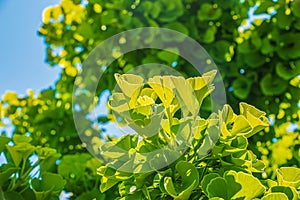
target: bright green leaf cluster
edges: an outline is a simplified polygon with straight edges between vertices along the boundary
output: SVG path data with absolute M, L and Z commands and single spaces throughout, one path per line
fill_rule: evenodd
M 251 173 L 262 173 L 265 167 L 247 147 L 248 142 L 247 138 L 264 129 L 268 124 L 265 113 L 246 103 L 240 103 L 240 115 L 235 114 L 230 106 L 226 105 L 217 113 L 212 113 L 210 117 L 206 119 L 200 117 L 198 112 L 205 97 L 209 95 L 213 88 L 212 83 L 215 73 L 209 72 L 200 77 L 186 79 L 174 76 L 156 76 L 146 79 L 132 74 L 116 75 L 117 86 L 109 101 L 109 105 L 115 115 L 122 118 L 124 123 L 133 129 L 137 133 L 125 135 L 101 146 L 100 151 L 107 164 L 98 169 L 98 174 L 102 176 L 100 190 L 104 192 L 117 184 L 121 199 L 139 198 L 154 199 L 196 199 L 204 195 L 210 198 L 217 197 L 227 199 L 244 197 L 251 199 L 262 196 L 267 188 Z M 184 152 L 174 148 L 173 137 L 178 143 L 182 142 L 186 148 Z M 166 162 L 172 157 L 176 159 L 169 163 L 167 168 L 159 168 L 159 164 Z M 150 154 L 161 149 L 163 149 L 163 154 Z M 213 171 L 224 175 L 222 178 L 219 174 L 209 173 Z M 176 158 L 177 153 L 181 155 Z M 139 101 L 141 98 L 146 101 Z M 178 111 L 182 115 L 177 115 Z M 252 188 L 250 193 L 248 188 Z M 144 172 L 145 168 L 149 171 Z
M 56 161 L 61 155 L 54 149 L 48 148 L 46 147 L 34 146 L 30 144 L 32 138 L 25 136 L 15 134 L 12 139 L 8 138 L 4 136 L 0 136 L 1 147 L 0 151 L 3 152 L 8 163 L 0 166 L 0 195 L 4 195 L 4 199 L 21 199 L 45 200 L 54 198 L 59 196 L 65 185 L 66 181 L 59 175 L 52 172 Z M 29 158 L 34 155 L 37 156 L 38 161 L 31 162 Z M 40 171 L 37 171 L 38 167 Z

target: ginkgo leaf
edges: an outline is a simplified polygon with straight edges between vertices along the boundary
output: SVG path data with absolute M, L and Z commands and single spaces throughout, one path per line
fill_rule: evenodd
M 180 187 L 175 187 L 175 186 L 171 177 L 164 177 L 164 188 L 169 195 L 178 200 L 185 200 L 189 199 L 190 196 L 193 189 L 195 189 L 199 183 L 199 176 L 197 171 L 193 164 L 190 163 L 185 161 L 179 161 L 176 165 L 176 169 L 181 177 L 182 179 L 182 183 Z
M 115 78 L 117 82 L 117 83 L 124 95 L 125 95 L 130 98 L 134 98 L 136 99 L 140 92 L 144 84 L 144 79 L 140 76 L 132 74 L 125 74 L 121 75 L 119 74 L 115 74 Z
M 300 186 L 300 170 L 299 168 L 291 167 L 281 167 L 279 170 L 278 168 L 276 172 L 277 176 L 277 180 L 279 184 L 280 185 L 285 186 L 289 186 L 297 188 Z
M 212 180 L 215 178 L 220 177 L 220 175 L 216 173 L 210 173 L 206 175 L 203 177 L 203 179 L 201 185 L 201 187 L 204 193 L 208 196 L 208 192 L 207 189 L 208 185 L 211 181 Z
M 199 174 L 197 170 L 194 165 L 188 162 L 184 161 L 181 161 L 176 164 L 176 170 L 178 171 L 182 178 L 182 181 L 183 187 L 186 187 L 191 185 L 195 182 L 194 186 L 197 186 L 199 183 Z
M 171 79 L 174 85 L 175 89 L 176 96 L 178 97 L 180 106 L 184 116 L 188 116 L 188 112 L 192 114 L 192 116 L 196 116 L 198 114 L 200 107 L 196 96 L 192 88 L 188 83 L 183 77 L 172 77 L 172 79 Z
M 259 110 L 253 106 L 250 105 L 245 103 L 240 103 L 240 111 L 241 115 L 244 115 L 250 124 L 252 128 L 252 131 L 244 136 L 249 137 L 262 130 L 266 127 L 269 126 L 269 122 L 267 118 L 265 116 L 265 112 L 263 112 Z
M 155 103 L 155 101 L 150 97 L 146 95 L 142 96 L 139 96 L 136 102 L 136 105 L 134 109 L 135 112 L 142 114 L 146 116 L 150 116 L 152 113 L 153 107 L 152 107 Z
M 219 111 L 219 118 L 220 122 L 224 122 L 225 124 L 232 123 L 235 121 L 237 115 L 234 113 L 232 108 L 227 104 L 226 103 L 223 107 L 222 111 Z
M 165 111 L 163 107 L 157 107 L 157 108 L 151 116 L 150 116 L 148 124 L 144 126 L 140 126 L 136 124 L 136 122 L 131 119 L 132 120 L 127 120 L 128 126 L 132 128 L 134 130 L 141 136 L 145 137 L 149 137 L 153 136 L 157 134 L 161 128 L 161 125 L 162 119 L 164 116 L 164 111 Z
M 262 200 L 289 200 L 288 197 L 283 193 L 279 193 L 279 192 L 277 193 L 270 193 L 263 197 L 262 196 Z
M 276 186 L 278 185 L 271 187 L 270 189 L 272 193 L 283 193 L 289 198 L 287 199 L 296 200 L 298 199 L 298 195 L 297 191 L 294 187 L 284 186 Z
M 4 183 L 6 183 L 7 180 L 11 177 L 13 173 L 16 173 L 19 169 L 11 164 L 11 163 L 3 165 L 0 168 L 0 186 L 2 187 Z
M 130 109 L 128 104 L 128 100 L 124 94 L 122 93 L 114 93 L 110 98 L 108 104 L 111 109 L 118 113 L 123 113 L 129 110 Z
M 55 195 L 59 195 L 59 194 L 64 187 L 66 183 L 66 181 L 58 174 L 51 173 L 47 172 L 46 172 L 41 175 L 42 178 L 41 179 L 35 178 L 31 181 L 32 187 L 33 190 L 36 196 L 36 199 L 39 200 L 46 199 L 50 197 L 54 194 Z
M 241 190 L 240 190 L 232 197 L 233 199 L 240 198 L 244 197 L 245 200 L 250 200 L 260 196 L 261 195 L 266 191 L 266 189 L 258 179 L 253 176 L 252 175 L 241 172 L 237 172 L 231 171 L 226 175 L 231 175 L 231 173 L 234 177 L 236 182 L 241 185 Z
M 207 87 L 212 84 L 213 81 L 217 73 L 216 69 L 205 73 L 200 77 L 192 77 L 187 79 L 188 83 L 192 86 L 192 88 L 196 91 L 203 89 L 205 87 Z
M 293 13 L 296 17 L 300 18 L 300 1 L 298 0 L 294 0 L 291 4 L 291 6 Z
M 171 177 L 165 177 L 164 180 L 164 187 L 168 194 L 174 197 L 178 196 L 177 195 L 177 192 L 176 191 Z
M 224 178 L 220 177 L 217 177 L 210 181 L 210 182 L 207 187 L 207 191 L 208 195 L 209 198 L 218 197 L 225 199 L 229 199 L 227 193 L 228 189 L 229 189 Z M 219 189 L 216 189 L 217 188 Z
M 175 96 L 173 91 L 174 87 L 173 83 L 170 76 L 156 76 L 154 77 L 149 79 L 148 82 L 148 83 L 150 86 L 155 92 L 162 102 L 165 107 L 168 108 L 169 108 L 174 97 Z
M 246 134 L 250 132 L 251 130 L 252 132 L 252 128 L 250 124 L 246 118 L 244 116 L 240 115 L 238 116 L 237 116 L 233 125 L 231 132 L 232 135 L 242 134 Z

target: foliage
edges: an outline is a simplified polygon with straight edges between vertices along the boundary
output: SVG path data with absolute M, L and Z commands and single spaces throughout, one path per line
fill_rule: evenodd
M 61 156 L 55 149 L 47 148 L 49 147 L 34 146 L 30 143 L 32 138 L 25 136 L 15 134 L 12 139 L 4 136 L 0 136 L 1 150 L 4 154 L 7 160 L 7 164 L 2 165 L 0 168 L 0 175 L 1 179 L 0 186 L 1 186 L 0 191 L 1 199 L 34 199 L 39 200 L 50 199 L 60 194 L 66 183 L 63 177 L 53 171 L 55 168 L 55 161 Z M 36 160 L 31 156 L 37 156 Z M 38 172 L 40 175 L 37 176 Z
M 208 73 L 200 77 L 190 78 L 186 80 L 181 77 L 169 76 L 155 76 L 146 80 L 134 74 L 116 75 L 118 85 L 116 90 L 112 95 L 109 102 L 110 107 L 132 128 L 138 132 L 132 135 L 127 135 L 106 144 L 102 147 L 102 155 L 105 155 L 107 164 L 98 169 L 98 174 L 102 176 L 100 189 L 103 193 L 118 183 L 120 199 L 192 199 L 215 198 L 227 200 L 232 199 L 277 198 L 296 199 L 300 196 L 298 191 L 300 184 L 299 180 L 300 170 L 296 168 L 282 168 L 277 170 L 277 182 L 270 180 L 259 180 L 265 167 L 264 163 L 258 159 L 252 151 L 247 149 L 248 143 L 247 138 L 257 133 L 269 125 L 265 113 L 246 103 L 240 103 L 240 115 L 235 114 L 230 106 L 226 105 L 219 113 L 214 113 L 207 119 L 202 118 L 196 114 L 204 99 L 211 91 L 211 81 L 215 73 Z M 150 128 L 154 118 L 161 114 L 152 109 L 153 107 L 164 112 L 165 117 L 160 124 L 161 128 Z M 151 154 L 151 152 L 163 149 L 163 154 Z M 197 102 L 193 102 L 192 91 L 197 97 Z M 175 161 L 171 159 L 180 153 L 180 158 Z M 175 114 L 179 111 L 183 114 L 179 117 Z M 166 167 L 162 166 L 163 162 L 170 164 Z M 146 169 L 150 170 L 146 173 L 141 173 Z M 137 140 L 140 134 L 142 139 Z M 185 148 L 179 144 L 184 143 Z M 184 151 L 179 152 L 183 147 Z M 170 145 L 175 140 L 175 144 Z
M 153 2 L 149 0 L 137 1 L 109 1 L 93 0 L 81 6 L 79 1 L 63 0 L 60 5 L 47 9 L 44 16 L 44 23 L 40 30 L 40 34 L 44 37 L 47 43 L 47 60 L 50 65 L 61 65 L 64 69 L 64 80 L 73 80 L 76 69 L 94 47 L 109 37 L 122 31 L 134 28 L 151 26 L 169 28 L 186 34 L 199 42 L 209 53 L 220 69 L 228 94 L 228 103 L 236 110 L 240 101 L 248 102 L 263 110 L 275 119 L 275 124 L 264 134 L 260 134 L 251 139 L 250 147 L 260 158 L 264 153 L 256 151 L 256 146 L 260 143 L 271 151 L 269 141 L 278 136 L 275 130 L 282 124 L 299 121 L 298 106 L 300 93 L 299 84 L 299 57 L 297 47 L 299 28 L 299 14 L 297 6 L 299 1 L 287 1 L 283 0 L 273 1 L 243 1 L 243 3 L 233 0 L 224 2 L 207 0 L 203 1 L 189 0 L 177 0 L 172 2 L 161 0 Z M 114 82 L 113 73 L 124 73 L 141 64 L 157 62 L 171 66 L 175 60 L 179 63 L 173 68 L 188 77 L 200 75 L 186 61 L 176 56 L 163 56 L 164 51 L 153 50 L 137 51 L 123 55 L 105 71 L 105 77 L 102 81 L 108 83 L 99 85 L 98 95 L 105 89 L 113 89 Z M 242 28 L 247 22 L 249 8 L 256 6 L 254 16 L 261 14 L 267 14 L 269 19 L 256 18 L 248 29 Z M 59 53 L 55 53 L 59 47 L 63 50 Z
M 299 72 L 299 57 L 297 48 L 299 25 L 297 5 L 298 1 L 288 2 L 281 0 L 274 2 L 270 0 L 266 1 L 246 1 L 242 4 L 238 1 L 228 1 L 224 3 L 217 1 L 213 2 L 209 0 L 204 1 L 178 0 L 170 2 L 163 0 L 154 2 L 146 0 L 142 1 L 106 1 L 98 0 L 90 1 L 83 7 L 79 5 L 79 1 L 63 0 L 61 5 L 50 8 L 44 13 L 44 24 L 40 30 L 40 34 L 44 36 L 48 45 L 47 49 L 48 55 L 47 61 L 52 65 L 60 64 L 64 67 L 66 72 L 74 70 L 67 70 L 82 62 L 96 45 L 107 38 L 124 30 L 140 27 L 152 26 L 169 28 L 186 34 L 201 43 L 219 66 L 228 88 L 234 87 L 233 93 L 229 93 L 229 103 L 236 105 L 239 100 L 245 100 L 253 103 L 269 113 L 278 115 L 281 103 L 287 103 L 291 105 L 285 108 L 286 116 L 277 116 L 277 120 L 291 120 L 290 116 L 297 111 L 296 103 L 298 102 L 299 90 L 295 84 Z M 140 64 L 154 61 L 170 65 L 177 59 L 173 57 L 165 58 L 156 50 L 148 52 L 140 52 L 141 61 L 133 58 L 131 54 L 122 56 L 116 63 L 110 66 L 111 70 L 106 73 L 125 72 Z M 239 31 L 240 26 L 246 23 L 247 13 L 250 7 L 258 3 L 259 5 L 254 14 L 270 14 L 270 20 L 255 20 L 250 29 Z M 174 69 L 192 76 L 194 72 L 185 61 L 178 58 L 179 63 Z M 54 53 L 57 47 L 63 47 L 62 52 L 58 54 Z M 106 82 L 113 82 L 113 76 L 107 76 L 110 80 Z M 77 73 L 69 73 L 71 77 Z M 120 15 L 116 14 L 121 11 Z
M 122 198 L 136 198 L 140 195 L 165 198 L 185 197 L 189 196 L 197 198 L 204 195 L 216 199 L 229 199 L 243 195 L 243 189 L 237 192 L 237 188 L 249 187 L 240 183 L 245 176 L 252 186 L 265 191 L 255 194 L 246 193 L 247 198 L 278 199 L 298 199 L 295 190 L 300 189 L 288 174 L 298 174 L 298 169 L 289 166 L 299 167 L 300 159 L 299 129 L 287 130 L 291 123 L 300 125 L 299 97 L 300 87 L 300 55 L 298 50 L 300 23 L 299 0 L 290 1 L 252 0 L 242 2 L 235 0 L 222 1 L 200 0 L 159 0 L 155 1 L 99 0 L 62 0 L 60 4 L 48 8 L 44 11 L 43 20 L 39 33 L 45 40 L 47 51 L 46 61 L 52 66 L 60 66 L 64 69 L 54 87 L 46 89 L 35 95 L 29 89 L 27 97 L 20 97 L 14 92 L 7 92 L 0 101 L 0 126 L 4 125 L 1 120 L 9 118 L 14 127 L 13 138 L 1 136 L 0 152 L 4 152 L 9 164 L 0 166 L 1 178 L 0 198 L 4 196 L 8 199 L 36 198 L 43 199 L 56 198 L 62 187 L 73 194 L 72 199 L 115 199 L 118 195 Z M 72 95 L 74 79 L 84 60 L 98 44 L 113 35 L 125 30 L 148 26 L 169 28 L 185 34 L 198 41 L 208 52 L 219 67 L 227 90 L 228 103 L 232 108 L 226 105 L 222 111 L 214 114 L 209 118 L 197 118 L 203 129 L 191 143 L 201 143 L 205 138 L 209 138 L 208 123 L 216 117 L 231 113 L 232 119 L 222 122 L 229 125 L 220 130 L 221 136 L 212 150 L 203 151 L 203 155 L 209 151 L 209 155 L 200 159 L 199 164 L 190 153 L 196 150 L 200 146 L 191 146 L 182 157 L 167 168 L 152 173 L 116 176 L 115 172 L 105 166 L 100 167 L 98 171 L 102 178 L 95 174 L 96 168 L 102 165 L 89 155 L 77 135 L 73 120 L 72 109 Z M 114 73 L 124 74 L 140 64 L 153 63 L 161 63 L 173 67 L 187 78 L 199 75 L 190 64 L 175 54 L 152 49 L 132 52 L 121 56 L 104 71 L 105 75 L 98 87 L 96 96 L 106 89 L 112 90 L 115 84 Z M 255 135 L 253 129 L 246 134 L 249 120 L 245 115 L 245 107 L 262 114 L 248 102 L 267 113 L 267 117 L 276 121 L 269 127 Z M 155 99 L 160 99 L 159 90 L 153 89 L 156 96 L 147 95 L 139 99 L 140 104 L 129 108 L 136 111 L 134 117 L 143 117 L 133 122 L 141 125 L 147 123 L 147 117 L 152 111 L 152 105 L 158 103 Z M 248 12 L 253 5 L 257 7 L 254 14 L 269 14 L 269 19 L 255 19 L 248 30 L 240 26 L 247 24 Z M 168 127 L 168 134 L 177 130 L 183 122 L 176 113 L 168 118 L 178 126 Z M 229 121 L 243 124 L 243 136 L 232 132 L 233 128 Z M 40 168 L 40 175 L 36 180 L 28 174 L 34 167 L 46 163 L 44 168 Z M 31 165 L 28 159 L 33 154 L 39 157 L 36 164 Z M 97 188 L 101 178 L 103 188 L 107 192 L 101 194 Z M 194 179 L 188 179 L 183 170 L 193 172 Z M 50 189 L 49 183 L 54 180 L 62 184 Z M 215 191 L 215 187 L 236 189 L 231 192 L 219 190 Z M 45 151 L 52 161 L 42 162 L 48 157 L 37 152 Z M 136 137 L 125 136 L 119 140 L 135 140 Z M 173 103 L 177 109 L 175 101 L 166 101 L 161 108 Z M 106 122 L 112 118 L 98 118 L 101 124 Z M 90 120 L 82 119 L 95 131 Z M 206 107 L 205 102 L 192 105 Z M 266 169 L 262 171 L 263 166 L 256 156 L 266 165 Z M 110 109 L 120 112 L 112 103 Z M 22 142 L 13 142 L 22 136 Z M 109 184 L 103 182 L 108 175 Z M 240 109 L 240 115 L 233 114 Z M 239 104 L 240 100 L 248 103 Z M 264 116 L 263 125 L 267 124 Z M 118 141 L 112 139 L 114 145 Z M 100 100 L 95 96 L 95 102 Z M 190 112 L 192 108 L 184 109 Z M 71 164 L 76 167 L 70 169 Z
M 34 144 L 57 149 L 60 153 L 66 153 L 68 152 L 73 153 L 82 149 L 81 142 L 76 132 L 73 121 L 72 112 L 72 95 L 69 93 L 61 93 L 57 90 L 49 89 L 40 92 L 36 97 L 32 90 L 28 90 L 28 96 L 21 98 L 17 98 L 17 94 L 13 92 L 8 92 L 3 96 L 2 103 L 3 106 L 0 107 L 2 116 L 7 117 L 12 120 L 12 124 L 16 127 L 13 134 L 19 134 L 24 135 L 30 133 L 33 139 L 32 143 Z

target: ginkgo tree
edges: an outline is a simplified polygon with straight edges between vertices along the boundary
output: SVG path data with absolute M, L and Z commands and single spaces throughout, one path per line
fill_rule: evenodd
M 299 99 L 300 93 L 298 37 L 300 28 L 300 14 L 299 0 L 263 0 L 236 1 L 156 0 L 127 1 L 123 0 L 62 0 L 59 5 L 48 7 L 43 14 L 43 23 L 38 32 L 44 38 L 46 46 L 46 62 L 52 66 L 63 68 L 59 79 L 54 86 L 35 94 L 30 89 L 27 96 L 19 97 L 15 92 L 7 92 L 2 98 L 0 104 L 0 125 L 4 127 L 9 120 L 14 128 L 13 135 L 3 132 L 0 139 L 0 151 L 8 163 L 0 166 L 0 199 L 56 199 L 63 189 L 72 194 L 71 199 L 115 199 L 146 198 L 185 199 L 189 198 L 218 199 L 299 199 L 299 169 L 300 157 L 299 128 L 300 124 Z M 194 85 L 202 78 L 190 63 L 175 54 L 153 49 L 131 52 L 122 56 L 109 66 L 104 67 L 105 75 L 98 86 L 94 100 L 99 102 L 99 97 L 105 89 L 112 91 L 116 84 L 124 84 L 130 75 L 123 75 L 141 64 L 152 63 L 159 63 L 170 66 L 182 74 L 182 78 L 162 77 L 152 77 L 147 87 L 140 86 L 142 93 L 138 93 L 134 103 L 129 101 L 128 92 L 122 90 L 121 86 L 117 93 L 112 93 L 109 103 L 110 114 L 96 119 L 101 124 L 118 120 L 121 115 L 126 120 L 119 123 L 129 123 L 134 130 L 146 138 L 140 142 L 136 135 L 126 135 L 120 138 L 106 137 L 92 141 L 97 145 L 102 145 L 103 155 L 102 162 L 91 156 L 77 134 L 73 118 L 72 99 L 74 80 L 84 61 L 93 49 L 104 40 L 118 33 L 129 29 L 148 26 L 166 28 L 178 31 L 193 38 L 203 46 L 217 64 L 223 78 L 227 93 L 228 105 L 211 115 L 196 115 L 192 108 L 209 109 L 208 101 L 202 98 L 212 90 L 212 85 Z M 124 158 L 141 154 L 159 147 L 169 147 L 169 137 L 183 129 L 187 130 L 193 127 L 198 131 L 186 131 L 179 139 L 188 142 L 180 152 L 181 156 L 164 168 L 148 173 L 129 173 L 115 166 L 107 165 L 111 160 L 111 156 L 105 152 L 113 152 L 111 146 L 120 146 L 131 153 L 117 159 L 118 163 L 124 164 Z M 149 125 L 149 119 L 162 119 L 162 130 L 148 133 L 141 127 Z M 156 80 L 166 80 L 166 82 L 185 82 L 189 89 L 158 86 Z M 86 134 L 99 132 L 90 120 L 83 118 L 81 122 L 90 127 Z M 191 90 L 196 100 L 186 101 L 179 96 Z M 249 23 L 248 10 L 254 7 L 254 21 Z M 118 104 L 118 98 L 131 103 L 127 107 Z M 291 122 L 299 127 L 293 130 L 289 129 Z M 260 13 L 268 15 L 268 19 L 259 18 Z M 140 165 L 150 171 L 154 166 Z M 216 130 L 218 134 L 218 141 L 212 135 Z M 165 93 L 174 99 L 163 99 Z M 154 136 L 153 141 L 145 136 L 150 134 Z M 132 169 L 134 165 L 126 164 L 125 167 Z M 148 162 L 155 166 L 155 158 Z M 268 128 L 267 118 L 272 123 Z M 244 28 L 248 22 L 249 28 Z
M 223 77 L 227 93 L 227 100 L 236 112 L 240 101 L 248 102 L 265 111 L 270 119 L 276 123 L 262 134 L 254 135 L 250 147 L 260 157 L 270 161 L 267 172 L 269 176 L 275 176 L 275 170 L 279 165 L 283 165 L 287 162 L 294 165 L 299 165 L 299 137 L 295 137 L 293 133 L 289 133 L 275 130 L 287 128 L 291 122 L 299 126 L 299 98 L 300 94 L 299 83 L 299 53 L 298 49 L 299 25 L 299 0 L 290 1 L 282 0 L 274 1 L 270 0 L 262 1 L 258 0 L 244 1 L 231 0 L 226 2 L 216 1 L 177 0 L 170 2 L 166 0 L 161 0 L 153 2 L 149 0 L 137 1 L 119 1 L 113 0 L 107 1 L 99 0 L 81 1 L 63 0 L 61 4 L 47 9 L 44 16 L 44 23 L 40 30 L 40 34 L 44 37 L 47 44 L 47 62 L 54 66 L 58 64 L 64 68 L 59 87 L 63 87 L 62 83 L 68 83 L 74 80 L 77 69 L 90 52 L 102 41 L 120 32 L 130 29 L 142 27 L 159 27 L 172 29 L 188 35 L 200 43 L 208 52 L 216 63 Z M 113 90 L 114 85 L 113 73 L 126 73 L 138 65 L 148 63 L 161 63 L 172 67 L 187 77 L 198 75 L 194 68 L 185 60 L 176 55 L 151 49 L 151 50 L 137 51 L 124 55 L 110 66 L 103 81 L 108 84 L 99 86 L 98 95 L 105 89 Z M 297 140 L 279 151 L 289 151 L 288 155 L 298 155 L 285 157 L 285 162 L 278 162 L 278 158 L 272 152 L 272 140 Z M 62 49 L 60 53 L 55 53 L 58 49 Z M 62 90 L 71 92 L 71 88 Z M 255 149 L 260 145 L 259 152 Z M 250 17 L 250 10 L 253 11 Z M 299 129 L 288 132 L 293 132 Z

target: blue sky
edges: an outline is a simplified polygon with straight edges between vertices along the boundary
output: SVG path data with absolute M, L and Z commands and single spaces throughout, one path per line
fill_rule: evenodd
M 45 62 L 45 46 L 42 38 L 37 35 L 37 32 L 41 24 L 42 12 L 47 6 L 58 4 L 60 0 L 0 0 L 0 69 L 0 98 L 6 90 L 15 91 L 19 94 L 26 94 L 26 90 L 31 87 L 36 92 L 37 92 L 54 84 L 58 77 L 60 69 L 58 67 L 54 68 L 50 68 Z

